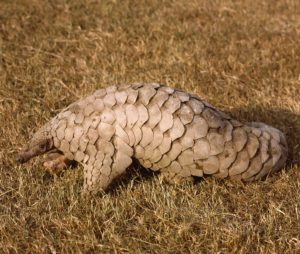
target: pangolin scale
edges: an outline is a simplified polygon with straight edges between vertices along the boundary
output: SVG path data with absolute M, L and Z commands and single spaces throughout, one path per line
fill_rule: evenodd
M 241 123 L 202 100 L 198 97 L 176 89 L 155 83 L 148 84 L 134 84 L 119 86 L 113 86 L 98 90 L 92 94 L 68 106 L 36 132 L 28 144 L 18 155 L 18 161 L 22 163 L 37 155 L 52 151 L 59 151 L 59 156 L 50 155 L 44 165 L 50 167 L 54 165 L 64 165 L 65 160 L 76 161 L 84 165 L 84 191 L 95 193 L 108 187 L 111 182 L 128 168 L 132 162 L 132 158 L 136 158 L 142 166 L 160 172 L 165 179 L 176 182 L 194 176 L 201 177 L 205 175 L 212 175 L 219 178 L 239 179 L 245 181 L 251 181 L 260 179 L 271 173 L 275 172 L 284 166 L 288 150 L 285 136 L 281 131 L 262 123 Z

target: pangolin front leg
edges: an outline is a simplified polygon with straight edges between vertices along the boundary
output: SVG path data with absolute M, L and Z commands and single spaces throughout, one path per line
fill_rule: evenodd
M 48 153 L 46 154 L 44 160 L 43 165 L 46 169 L 48 171 L 52 173 L 57 174 L 61 173 L 64 169 L 66 169 L 70 167 L 76 166 L 76 162 L 72 160 L 70 160 L 63 154 L 57 150 L 55 150 Z

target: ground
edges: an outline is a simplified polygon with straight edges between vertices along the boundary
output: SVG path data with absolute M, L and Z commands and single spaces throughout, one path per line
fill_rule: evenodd
M 0 253 L 300 253 L 300 173 L 299 169 L 300 107 L 300 2 L 291 0 L 276 1 L 270 0 L 221 1 L 199 0 L 169 0 L 75 1 L 1 0 L 0 5 L 0 245 Z M 37 158 L 22 166 L 16 164 L 15 157 L 18 150 L 29 138 L 30 134 L 66 106 L 78 98 L 86 95 L 98 88 L 117 83 L 140 82 L 159 82 L 194 93 L 242 121 L 263 121 L 284 131 L 288 138 L 290 153 L 287 166 L 283 171 L 263 181 L 250 184 L 241 184 L 208 178 L 194 184 L 188 183 L 178 186 L 160 183 L 158 176 L 134 166 L 129 169 L 128 175 L 109 192 L 89 200 L 80 196 L 82 181 L 82 167 L 67 171 L 61 176 L 52 176 L 43 169 L 41 160 Z

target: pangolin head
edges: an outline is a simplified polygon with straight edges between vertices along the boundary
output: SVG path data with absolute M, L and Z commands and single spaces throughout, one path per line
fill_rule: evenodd
M 50 128 L 49 124 L 46 124 L 37 131 L 30 140 L 28 144 L 19 152 L 16 159 L 18 163 L 24 163 L 36 156 L 39 155 L 43 154 L 53 149 L 54 149 L 54 144 L 53 139 L 50 133 Z

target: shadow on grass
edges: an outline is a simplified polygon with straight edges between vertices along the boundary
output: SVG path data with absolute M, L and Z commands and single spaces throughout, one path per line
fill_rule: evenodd
M 134 184 L 133 186 L 134 188 L 138 186 L 137 185 L 142 183 L 143 181 L 152 179 L 159 174 L 159 173 L 143 167 L 135 158 L 132 165 L 126 170 L 126 171 L 122 176 L 114 180 L 113 183 L 109 186 L 109 190 L 107 190 L 111 193 L 116 193 L 117 187 L 123 185 L 128 185 L 132 180 Z

